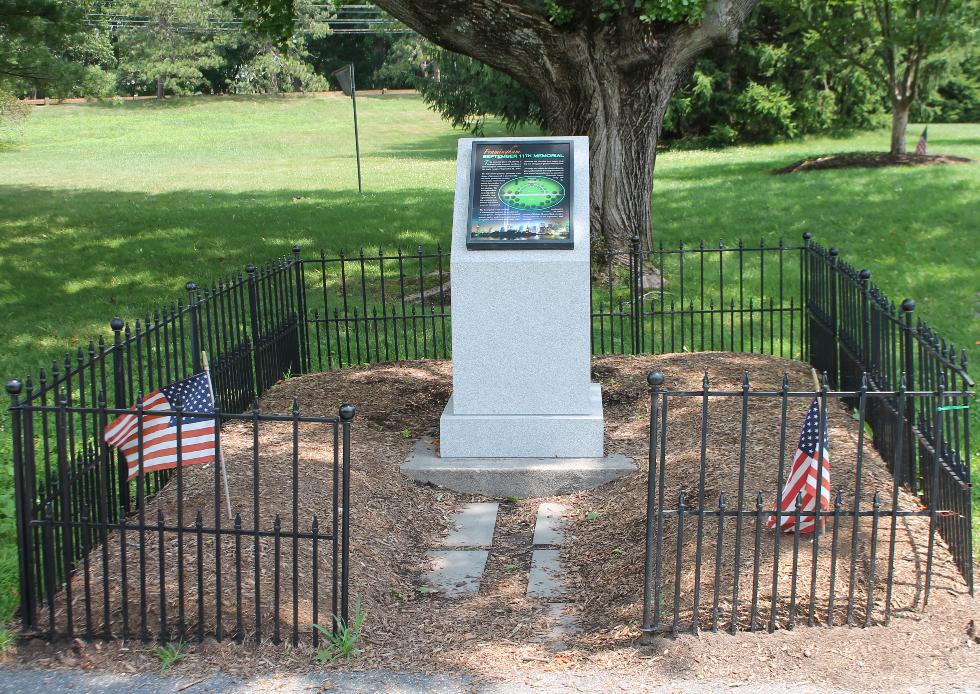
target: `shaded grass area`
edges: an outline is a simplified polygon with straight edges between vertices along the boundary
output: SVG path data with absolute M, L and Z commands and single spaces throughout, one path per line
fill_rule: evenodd
M 350 102 L 340 96 L 199 98 L 37 108 L 19 141 L 0 151 L 0 376 L 25 376 L 107 329 L 110 316 L 133 317 L 184 294 L 182 286 L 285 253 L 295 242 L 310 250 L 347 250 L 448 245 L 451 226 L 456 133 L 412 95 L 363 96 L 359 108 L 365 194 L 357 194 Z M 777 145 L 712 151 L 663 152 L 659 157 L 653 198 L 655 239 L 667 245 L 745 241 L 794 244 L 809 230 L 821 244 L 839 246 L 843 259 L 873 271 L 873 279 L 894 299 L 915 298 L 921 316 L 969 353 L 972 362 L 980 361 L 980 284 L 977 280 L 980 165 L 834 170 L 774 177 L 769 171 L 800 159 L 833 152 L 882 150 L 889 137 L 880 131 L 839 140 L 815 139 Z M 13 501 L 9 492 L 0 495 L 0 615 L 8 615 L 16 604 L 16 551 L 13 540 Z M 980 158 L 980 125 L 931 125 L 930 152 Z M 1 420 L 0 455 L 9 462 L 8 420 Z M 10 462 L 2 467 L 0 489 L 10 490 Z M 487 134 L 504 133 L 493 124 Z

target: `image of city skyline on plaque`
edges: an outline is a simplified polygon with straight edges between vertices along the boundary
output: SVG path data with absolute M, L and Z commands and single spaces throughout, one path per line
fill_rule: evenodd
M 516 141 L 473 142 L 469 211 L 466 244 L 468 249 L 481 250 L 506 249 L 572 249 L 574 242 L 571 214 L 573 182 L 572 141 Z

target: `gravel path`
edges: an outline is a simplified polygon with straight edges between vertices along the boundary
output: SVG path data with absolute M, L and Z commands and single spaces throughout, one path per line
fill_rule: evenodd
M 280 694 L 306 694 L 325 691 L 343 693 L 352 692 L 419 693 L 448 694 L 458 692 L 478 694 L 516 694 L 529 691 L 554 692 L 649 692 L 656 694 L 683 692 L 706 694 L 726 689 L 748 694 L 784 694 L 792 692 L 819 692 L 823 694 L 839 694 L 848 690 L 833 689 L 811 683 L 759 683 L 679 680 L 665 683 L 598 672 L 588 673 L 521 672 L 494 682 L 480 680 L 468 675 L 436 674 L 422 675 L 379 670 L 359 672 L 239 679 L 217 674 L 203 680 L 163 677 L 153 674 L 125 675 L 0 669 L 0 694 L 25 694 L 31 692 L 95 692 L 111 694 L 157 694 L 186 692 L 190 694 L 243 694 L 247 692 L 276 692 Z M 903 686 L 899 691 L 908 694 L 937 691 L 953 693 L 980 692 L 980 667 L 977 672 L 948 681 Z M 887 690 L 876 690 L 876 694 L 884 694 Z

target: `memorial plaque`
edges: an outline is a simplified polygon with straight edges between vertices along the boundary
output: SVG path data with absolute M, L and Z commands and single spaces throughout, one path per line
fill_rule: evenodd
M 574 183 L 573 176 L 573 141 L 551 140 L 512 140 L 491 142 L 481 141 L 473 142 L 466 247 L 472 250 L 516 249 L 574 249 L 572 216 Z

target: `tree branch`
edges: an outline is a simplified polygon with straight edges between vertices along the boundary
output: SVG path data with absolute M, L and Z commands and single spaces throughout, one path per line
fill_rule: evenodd
M 696 25 L 685 25 L 676 34 L 672 42 L 675 47 L 677 64 L 686 65 L 708 48 L 724 40 L 733 45 L 737 41 L 738 33 L 748 16 L 758 3 L 758 0 L 710 0 L 706 7 L 703 21 Z

